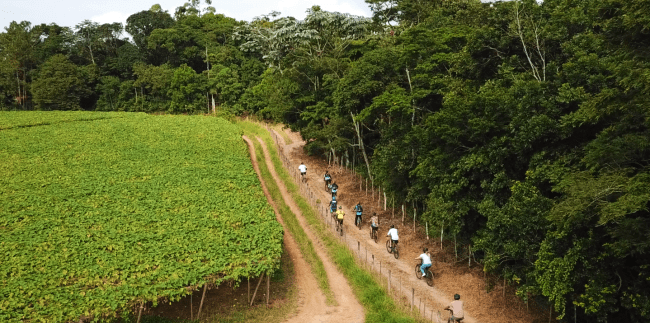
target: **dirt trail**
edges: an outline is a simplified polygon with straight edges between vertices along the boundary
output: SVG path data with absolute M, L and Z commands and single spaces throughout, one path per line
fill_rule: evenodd
M 433 318 L 438 311 L 443 312 L 442 316 L 446 318 L 446 313 L 442 309 L 450 303 L 454 293 L 459 293 L 465 304 L 465 323 L 479 322 L 483 323 L 500 322 L 536 322 L 535 318 L 520 307 L 516 308 L 514 296 L 501 297 L 501 292 L 488 294 L 485 290 L 482 280 L 467 269 L 467 265 L 459 270 L 452 264 L 436 261 L 436 254 L 432 259 L 434 263 L 431 270 L 435 275 L 434 288 L 428 287 L 425 282 L 417 279 L 414 274 L 414 267 L 419 262 L 415 259 L 421 252 L 423 245 L 433 250 L 433 240 L 427 241 L 414 232 L 412 224 L 402 224 L 398 216 L 392 218 L 390 209 L 383 211 L 384 201 L 379 207 L 377 199 L 373 199 L 359 188 L 359 178 L 343 168 L 328 167 L 327 162 L 319 158 L 306 155 L 301 147 L 305 144 L 299 134 L 286 130 L 293 143 L 287 146 L 282 139 L 278 140 L 284 155 L 291 163 L 290 170 L 291 174 L 297 174 L 297 167 L 302 161 L 308 166 L 306 191 L 314 195 L 313 201 L 320 200 L 322 205 L 319 209 L 322 215 L 326 213 L 325 209 L 331 198 L 331 194 L 325 191 L 322 176 L 327 168 L 339 186 L 338 201 L 346 213 L 344 225 L 347 238 L 345 240 L 352 250 L 359 251 L 359 256 L 362 260 L 366 252 L 369 258 L 374 257 L 373 269 L 378 270 L 378 265 L 383 267 L 382 274 L 385 282 L 390 272 L 393 289 L 400 289 L 403 299 L 410 301 L 414 298 L 415 305 L 426 318 Z M 401 247 L 399 260 L 388 254 L 385 247 L 386 235 L 390 224 L 395 224 L 400 232 Z M 379 242 L 377 243 L 369 239 L 369 215 L 376 211 L 380 218 Z M 353 206 L 359 201 L 364 208 L 363 226 L 360 230 L 352 225 L 354 220 Z
M 339 185 L 338 201 L 347 215 L 344 223 L 345 241 L 352 250 L 361 249 L 362 257 L 367 252 L 374 261 L 373 268 L 378 271 L 379 266 L 383 267 L 382 275 L 388 280 L 389 270 L 394 289 L 399 289 L 403 297 L 410 302 L 413 298 L 422 315 L 431 319 L 431 309 L 441 310 L 449 303 L 452 298 L 434 288 L 428 287 L 423 281 L 419 281 L 415 276 L 413 269 L 417 261 L 413 259 L 412 261 L 406 260 L 403 252 L 399 260 L 386 252 L 384 235 L 389 228 L 380 225 L 378 244 L 369 238 L 369 231 L 366 225 L 360 230 L 353 225 L 354 217 L 353 205 L 360 201 L 351 202 L 349 183 L 345 184 L 341 181 L 341 172 L 336 171 L 330 171 Z M 321 202 L 326 207 L 332 195 L 324 189 L 324 183 L 321 177 L 325 170 L 315 164 L 312 158 L 303 154 L 302 147 L 305 143 L 296 133 L 288 132 L 293 144 L 285 145 L 283 149 L 292 162 L 297 167 L 303 161 L 308 161 L 307 183 L 311 191 Z M 469 323 L 474 323 L 478 322 L 466 311 L 464 322 Z M 366 205 L 364 213 L 368 214 L 371 208 Z M 415 291 L 414 297 L 412 287 Z M 292 168 L 291 172 L 296 172 Z
M 296 216 L 301 225 L 310 239 L 315 242 L 314 246 L 318 255 L 322 259 L 331 287 L 339 306 L 326 306 L 325 297 L 319 288 L 315 278 L 311 272 L 309 266 L 303 258 L 295 241 L 287 229 L 285 231 L 285 245 L 294 263 L 296 274 L 296 281 L 299 292 L 299 301 L 297 313 L 286 321 L 290 323 L 319 322 L 364 322 L 365 318 L 364 309 L 355 297 L 345 278 L 330 261 L 321 243 L 309 229 L 303 216 L 274 169 L 265 143 L 260 140 L 269 169 L 281 192 L 285 202 Z M 260 179 L 265 194 L 275 210 L 279 222 L 284 226 L 276 206 L 269 195 L 268 190 L 260 175 L 259 168 L 253 144 L 250 139 L 244 136 L 249 148 L 253 165 Z

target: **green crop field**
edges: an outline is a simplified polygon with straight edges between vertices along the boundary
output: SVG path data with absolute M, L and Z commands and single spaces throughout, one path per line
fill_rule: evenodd
M 110 317 L 143 301 L 156 301 L 163 297 L 174 301 L 187 293 L 186 286 L 199 286 L 207 282 L 235 281 L 277 268 L 282 248 L 282 230 L 264 196 L 237 126 L 218 118 L 198 116 L 151 116 L 143 114 L 114 113 L 0 112 L 0 322 L 65 322 L 88 318 Z

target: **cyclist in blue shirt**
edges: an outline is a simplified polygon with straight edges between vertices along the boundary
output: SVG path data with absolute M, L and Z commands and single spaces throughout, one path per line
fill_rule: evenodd
M 333 196 L 331 201 L 330 202 L 330 209 L 331 213 L 332 213 L 336 212 L 337 208 L 337 205 L 336 196 Z
M 335 197 L 337 195 L 338 185 L 335 183 L 333 183 L 331 187 L 331 192 L 333 197 Z
M 359 201 L 354 208 L 354 209 L 356 212 L 355 224 L 362 221 L 362 215 L 363 209 Z
M 329 188 L 331 184 L 331 175 L 330 175 L 328 170 L 326 170 L 326 172 L 324 176 L 324 180 L 325 182 L 326 188 Z

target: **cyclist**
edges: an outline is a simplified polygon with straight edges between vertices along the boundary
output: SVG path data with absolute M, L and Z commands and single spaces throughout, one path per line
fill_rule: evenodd
M 396 247 L 398 243 L 398 232 L 397 227 L 396 229 L 394 225 L 391 225 L 391 227 L 386 236 L 390 236 L 391 238 L 391 248 Z
M 336 198 L 337 197 L 333 196 L 331 201 L 330 202 L 330 209 L 331 213 L 337 212 L 336 211 L 337 207 L 337 203 Z
M 460 295 L 455 293 L 454 297 L 454 301 L 452 301 L 450 305 L 445 308 L 445 310 L 449 310 L 451 312 L 451 316 L 448 321 L 450 323 L 456 322 L 460 322 L 463 320 L 464 316 L 463 301 L 460 301 Z
M 379 223 L 378 218 L 375 212 L 373 212 L 373 215 L 370 220 L 371 224 L 371 235 L 374 236 L 378 230 L 378 227 Z
M 306 175 L 307 167 L 303 164 L 302 160 L 301 163 L 298 168 L 299 168 L 301 175 L 301 176 L 303 179 Z
M 333 197 L 335 197 L 337 195 L 338 185 L 335 183 L 333 183 L 331 187 L 331 192 Z
M 345 214 L 343 210 L 342 211 L 342 206 L 339 206 L 339 210 L 336 213 L 338 223 L 341 228 L 343 227 L 343 221 Z
M 423 277 L 426 277 L 426 272 L 425 270 L 430 267 L 431 267 L 432 263 L 430 257 L 427 253 L 428 253 L 428 248 L 424 248 L 422 254 L 416 258 L 414 259 L 421 259 L 422 263 L 420 268 Z
M 358 203 L 354 208 L 354 209 L 356 212 L 355 225 L 357 222 L 357 221 L 361 222 L 362 215 L 363 209 L 359 201 Z
M 326 170 L 326 172 L 324 176 L 324 180 L 327 188 L 328 187 L 331 183 L 331 175 L 330 175 L 328 170 Z

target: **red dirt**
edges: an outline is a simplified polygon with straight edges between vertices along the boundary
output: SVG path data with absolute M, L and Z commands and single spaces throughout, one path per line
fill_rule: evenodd
M 379 207 L 377 196 L 373 199 L 371 193 L 360 190 L 360 177 L 342 167 L 328 167 L 327 161 L 315 156 L 307 156 L 303 149 L 304 143 L 299 134 L 285 130 L 294 143 L 288 146 L 276 133 L 276 139 L 280 146 L 280 151 L 290 162 L 289 171 L 296 177 L 298 164 L 303 161 L 308 168 L 307 181 L 302 190 L 305 197 L 314 196 L 309 200 L 316 205 L 318 199 L 321 206 L 316 207 L 322 212 L 332 196 L 325 191 L 322 176 L 328 168 L 334 180 L 339 186 L 338 201 L 343 206 L 347 216 L 344 225 L 349 247 L 355 251 L 360 247 L 360 258 L 364 259 L 364 252 L 367 248 L 368 262 L 374 254 L 374 269 L 378 270 L 377 262 L 382 262 L 384 281 L 388 278 L 387 268 L 391 270 L 391 278 L 393 289 L 397 289 L 397 283 L 405 286 L 399 288 L 402 293 L 401 298 L 411 302 L 412 287 L 415 294 L 415 304 L 426 318 L 435 317 L 436 312 L 441 311 L 445 315 L 443 308 L 451 302 L 453 294 L 458 293 L 465 304 L 465 323 L 527 322 L 538 323 L 549 321 L 548 311 L 545 316 L 537 309 L 528 311 L 526 304 L 514 295 L 514 288 L 506 286 L 505 296 L 503 292 L 503 283 L 499 284 L 496 278 L 487 276 L 495 286 L 490 292 L 486 292 L 486 280 L 481 266 L 473 263 L 469 267 L 467 259 L 460 263 L 456 262 L 452 247 L 452 255 L 441 249 L 440 240 L 433 237 L 427 241 L 424 228 L 417 227 L 414 231 L 412 217 L 407 216 L 403 225 L 400 208 L 383 210 L 383 198 Z M 429 287 L 422 281 L 415 279 L 414 266 L 419 262 L 415 259 L 421 252 L 423 247 L 428 247 L 433 253 L 434 288 Z M 392 223 L 398 228 L 400 237 L 400 259 L 396 260 L 385 251 L 385 235 Z M 369 238 L 369 214 L 376 212 L 380 219 L 380 238 L 377 244 Z M 352 208 L 359 201 L 364 208 L 363 225 L 361 231 L 352 225 L 354 217 Z M 444 243 L 448 247 L 449 242 Z

